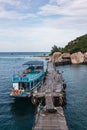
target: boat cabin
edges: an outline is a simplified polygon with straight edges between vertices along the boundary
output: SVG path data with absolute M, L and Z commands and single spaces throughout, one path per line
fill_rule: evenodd
M 12 81 L 13 83 L 13 89 L 10 95 L 13 96 L 20 96 L 24 97 L 29 96 L 27 97 L 31 96 L 32 92 L 37 89 L 41 86 L 41 83 L 43 79 L 44 73 L 44 65 L 43 61 L 28 61 L 30 62 L 26 62 L 26 63 L 22 65 L 26 65 L 29 67 L 23 71 L 22 75 L 18 76 L 20 75 L 13 75 Z

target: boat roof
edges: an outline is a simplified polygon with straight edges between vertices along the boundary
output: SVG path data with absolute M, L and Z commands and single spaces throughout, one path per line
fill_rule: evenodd
M 43 66 L 44 65 L 43 61 L 29 61 L 23 64 L 23 65 L 36 66 Z

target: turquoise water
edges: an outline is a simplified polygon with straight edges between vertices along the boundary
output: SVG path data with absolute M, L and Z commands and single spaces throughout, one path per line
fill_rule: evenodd
M 87 65 L 69 65 L 67 66 L 63 66 L 56 68 L 59 69 L 62 73 L 63 71 L 63 76 L 67 85 L 66 90 L 67 105 L 64 108 L 64 110 L 67 122 L 69 129 L 70 130 L 87 130 Z
M 15 99 L 10 97 L 9 94 L 12 88 L 12 85 L 11 80 L 12 76 L 15 71 L 20 73 L 24 68 L 23 68 L 22 64 L 30 59 L 32 59 L 27 56 L 21 55 L 23 56 L 16 55 L 12 56 L 5 55 L 6 56 L 1 55 L 3 56 L 0 56 L 0 130 L 32 130 L 32 127 L 34 123 L 34 120 L 36 109 L 34 105 L 33 106 L 29 99 L 20 99 L 15 100 Z M 65 113 L 69 128 L 69 130 L 87 130 L 87 66 L 85 65 L 81 65 L 77 66 L 67 66 L 59 67 L 57 68 L 61 71 L 63 71 L 63 76 L 67 85 L 66 91 L 67 97 L 67 104 L 64 108 Z

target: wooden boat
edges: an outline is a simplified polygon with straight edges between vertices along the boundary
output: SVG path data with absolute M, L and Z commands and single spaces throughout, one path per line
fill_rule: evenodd
M 40 88 L 41 85 L 43 80 L 44 75 L 46 71 L 46 65 L 44 69 L 44 62 L 42 61 L 30 61 L 25 63 L 22 65 L 27 65 L 28 67 L 29 68 L 25 69 L 21 75 L 13 75 L 12 81 L 13 87 L 12 92 L 11 90 L 10 96 L 17 97 L 31 97 L 33 92 Z

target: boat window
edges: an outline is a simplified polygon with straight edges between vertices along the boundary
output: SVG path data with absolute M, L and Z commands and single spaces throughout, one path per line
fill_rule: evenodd
M 29 89 L 29 83 L 25 82 L 19 82 L 19 89 L 29 90 L 27 89 Z
M 41 66 L 37 66 L 36 70 L 37 69 L 38 70 L 42 70 L 42 67 Z
M 42 80 L 39 79 L 37 79 L 37 83 L 38 83 Z
M 33 88 L 33 82 L 31 82 L 31 88 Z
M 38 84 L 37 83 L 36 79 L 34 82 L 34 85 Z

